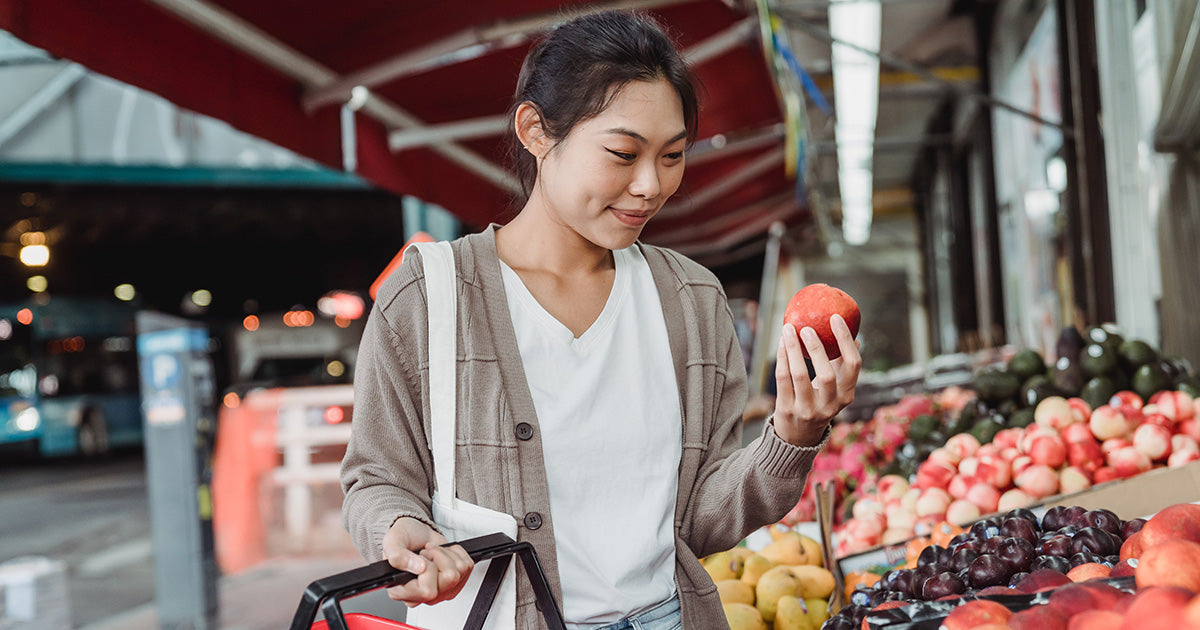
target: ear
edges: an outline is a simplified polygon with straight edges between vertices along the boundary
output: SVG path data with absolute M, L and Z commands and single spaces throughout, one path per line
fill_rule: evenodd
M 525 101 L 518 106 L 515 116 L 514 124 L 517 137 L 523 146 L 536 158 L 543 158 L 550 149 L 550 142 L 542 126 L 542 119 L 539 110 L 530 101 Z

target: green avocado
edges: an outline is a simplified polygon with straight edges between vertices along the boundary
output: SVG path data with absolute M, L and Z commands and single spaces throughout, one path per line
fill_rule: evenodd
M 1061 396 L 1062 392 L 1055 387 L 1049 377 L 1043 374 L 1039 374 L 1028 379 L 1023 385 L 1019 397 L 1019 402 L 1026 407 L 1034 407 L 1048 396 Z
M 973 379 L 973 386 L 981 399 L 989 403 L 996 404 L 1006 399 L 1012 398 L 1018 393 L 1021 383 L 1017 376 L 1002 368 L 991 366 L 977 371 Z
M 1079 365 L 1073 360 L 1067 357 L 1060 357 L 1056 363 L 1051 378 L 1052 384 L 1059 390 L 1068 396 L 1077 396 L 1084 382 L 1084 375 Z
M 1041 354 L 1035 350 L 1031 349 L 1025 349 L 1015 353 L 1008 363 L 1008 371 L 1016 376 L 1019 380 L 1026 381 L 1036 375 L 1044 375 L 1046 371 L 1046 364 Z
M 1087 330 L 1086 337 L 1089 342 L 1104 345 L 1112 351 L 1117 352 L 1124 339 L 1115 326 L 1106 325 L 1092 327 Z
M 940 426 L 938 419 L 931 415 L 925 414 L 915 417 L 909 426 L 908 435 L 909 439 L 918 442 L 924 440 L 929 434 Z
M 984 418 L 977 421 L 968 432 L 982 444 L 990 443 L 998 432 L 1006 427 L 1004 424 L 992 418 Z
M 1092 377 L 1113 373 L 1117 368 L 1119 355 L 1107 346 L 1099 343 L 1093 343 L 1087 345 L 1079 355 L 1078 363 L 1085 376 Z
M 1185 393 L 1194 398 L 1200 397 L 1200 379 L 1192 375 L 1188 375 L 1178 380 L 1175 384 L 1176 389 Z
M 1142 365 L 1158 361 L 1159 355 L 1157 351 L 1147 343 L 1141 340 L 1134 339 L 1125 341 L 1119 346 L 1118 354 L 1122 364 L 1126 369 L 1132 372 Z
M 1084 385 L 1079 395 L 1093 410 L 1107 403 L 1114 393 L 1119 391 L 1113 378 L 1106 376 L 1097 376 L 1088 380 Z
M 1155 362 L 1137 367 L 1131 379 L 1131 385 L 1134 392 L 1141 396 L 1143 400 L 1147 400 L 1154 394 L 1171 386 L 1171 382 L 1163 368 Z
M 1035 421 L 1034 410 L 1031 406 L 1014 411 L 1009 417 L 1005 425 L 1006 428 L 1023 428 L 1028 426 Z

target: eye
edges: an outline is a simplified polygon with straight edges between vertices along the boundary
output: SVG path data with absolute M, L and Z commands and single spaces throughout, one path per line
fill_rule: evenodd
M 671 160 L 679 160 L 683 158 L 684 154 L 682 151 L 677 152 L 667 153 L 665 157 Z
M 618 151 L 610 149 L 605 149 L 610 153 L 619 158 L 626 161 L 632 161 L 636 158 L 636 154 Z

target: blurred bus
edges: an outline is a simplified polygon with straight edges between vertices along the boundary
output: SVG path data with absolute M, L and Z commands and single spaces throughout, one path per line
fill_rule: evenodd
M 141 445 L 143 439 L 136 346 L 135 306 L 123 302 L 56 297 L 45 300 L 0 306 L 0 447 L 13 447 L 46 456 L 101 455 L 116 447 Z

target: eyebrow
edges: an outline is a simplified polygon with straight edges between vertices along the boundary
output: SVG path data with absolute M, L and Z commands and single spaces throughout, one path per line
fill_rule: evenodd
M 605 131 L 609 134 L 625 135 L 632 138 L 642 143 L 648 144 L 650 142 L 645 137 L 635 131 L 625 128 L 612 128 Z M 670 144 L 686 138 L 688 132 L 685 130 L 672 137 L 666 144 Z

